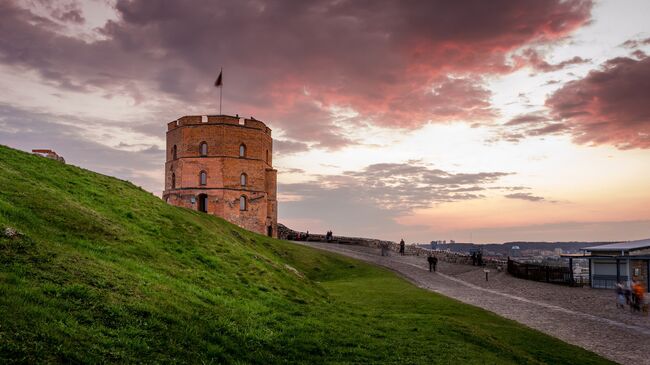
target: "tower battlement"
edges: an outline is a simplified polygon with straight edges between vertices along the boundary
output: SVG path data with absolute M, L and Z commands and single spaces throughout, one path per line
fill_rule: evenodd
M 211 124 L 235 125 L 247 128 L 259 129 L 270 136 L 271 134 L 271 129 L 266 126 L 266 124 L 253 118 L 245 118 L 237 116 L 223 115 L 190 115 L 188 116 L 184 116 L 167 124 L 168 126 L 168 131 L 185 126 L 193 126 Z

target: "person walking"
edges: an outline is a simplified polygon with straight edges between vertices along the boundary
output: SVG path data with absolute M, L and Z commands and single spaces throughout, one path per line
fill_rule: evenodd
M 438 258 L 435 256 L 433 256 L 433 272 L 436 272 L 437 268 Z
M 402 238 L 399 244 L 400 246 L 399 252 L 401 256 L 404 256 L 405 252 L 405 243 L 403 239 Z
M 381 252 L 381 256 L 388 256 L 388 243 L 386 242 L 381 242 L 380 244 Z
M 624 308 L 625 306 L 626 301 L 625 294 L 625 290 L 622 282 L 618 282 L 616 285 L 616 302 L 617 308 Z
M 640 312 L 642 308 L 642 306 L 644 302 L 644 290 L 642 286 L 639 281 L 635 280 L 633 280 L 632 288 L 632 296 L 633 310 L 636 312 Z
M 434 271 L 434 258 L 432 254 L 429 254 L 427 260 L 429 264 L 429 271 L 432 272 Z

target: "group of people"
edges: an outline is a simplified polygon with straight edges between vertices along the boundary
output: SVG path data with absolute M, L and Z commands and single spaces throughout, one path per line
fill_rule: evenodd
M 331 242 L 333 239 L 333 234 L 331 230 L 330 230 L 326 232 L 326 242 Z
M 622 282 L 618 282 L 616 286 L 617 303 L 617 307 L 624 309 L 627 304 L 633 312 L 642 312 L 647 315 L 648 311 L 648 304 L 645 299 L 645 291 L 642 284 L 638 280 L 633 280 L 630 285 L 625 284 Z
M 470 256 L 472 260 L 472 265 L 475 266 L 483 266 L 483 262 L 482 253 L 479 251 L 475 251 L 477 252 L 472 252 Z

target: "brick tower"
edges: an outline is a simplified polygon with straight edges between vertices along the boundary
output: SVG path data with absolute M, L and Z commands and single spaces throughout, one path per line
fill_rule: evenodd
M 167 155 L 165 169 L 165 189 L 163 193 L 163 199 L 170 204 L 217 215 L 248 230 L 277 238 L 277 219 L 276 182 L 277 172 L 272 166 L 272 143 L 271 130 L 261 121 L 224 115 L 209 116 L 184 116 L 168 124 L 168 130 L 166 135 Z

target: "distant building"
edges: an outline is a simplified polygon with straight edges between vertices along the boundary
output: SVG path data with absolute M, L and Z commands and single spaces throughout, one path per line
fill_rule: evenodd
M 60 162 L 65 163 L 65 159 L 57 154 L 55 151 L 48 149 L 33 149 L 31 153 L 44 157 L 59 161 Z
M 511 257 L 519 257 L 520 255 L 520 251 L 521 251 L 519 246 L 517 245 L 513 245 L 512 247 L 511 245 L 510 251 L 509 253 Z
M 236 116 L 216 115 L 203 116 L 198 115 L 182 117 L 168 124 L 167 139 L 167 159 L 165 167 L 165 187 L 162 198 L 171 204 L 219 216 L 248 230 L 277 238 L 277 203 L 276 198 L 277 186 L 276 181 L 277 171 L 272 166 L 272 143 L 271 130 L 263 122 L 250 118 L 240 118 Z

